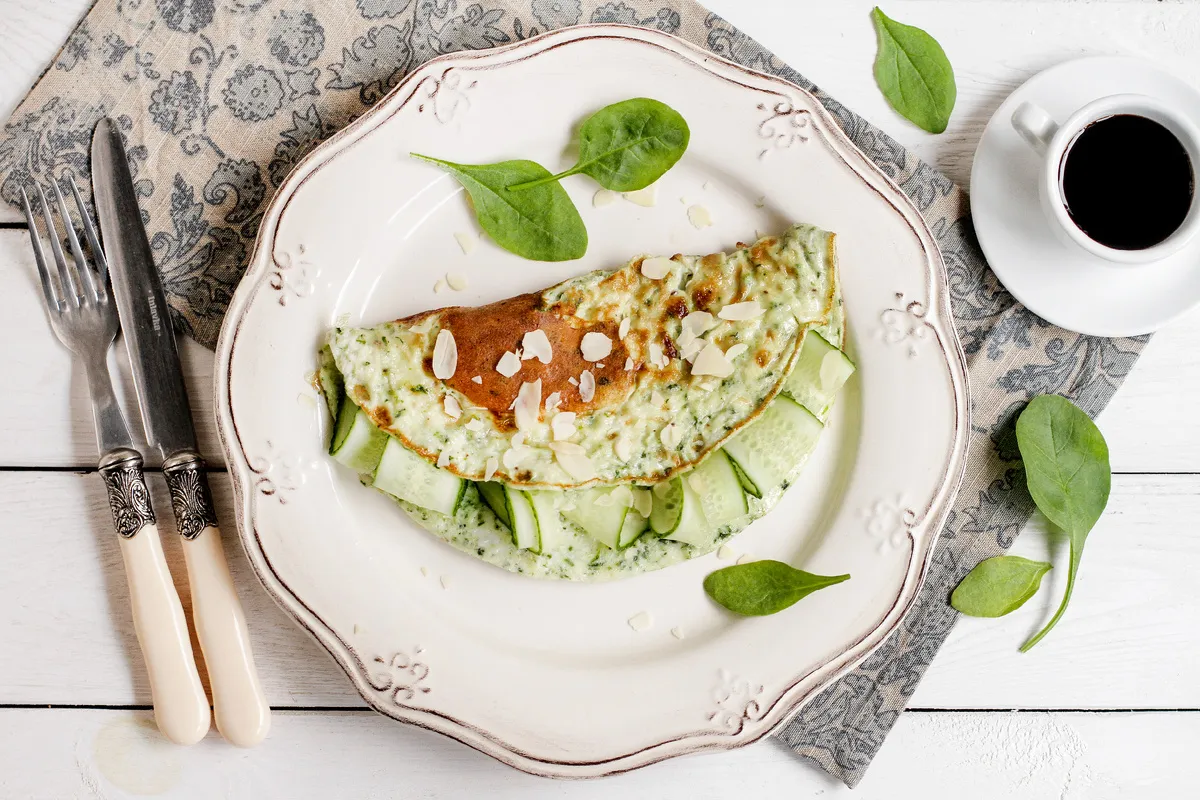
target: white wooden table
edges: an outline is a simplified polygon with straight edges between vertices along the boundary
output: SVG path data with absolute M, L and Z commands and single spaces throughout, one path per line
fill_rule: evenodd
M 591 783 L 557 783 L 525 776 L 437 735 L 397 725 L 367 711 L 333 662 L 280 612 L 252 578 L 230 524 L 226 546 L 250 621 L 264 683 L 276 713 L 271 738 L 255 751 L 234 750 L 214 733 L 190 750 L 169 745 L 152 729 L 147 681 L 132 629 L 123 573 L 95 463 L 96 451 L 83 379 L 45 326 L 24 227 L 6 206 L 0 216 L 0 366 L 8 380 L 0 404 L 0 798 L 126 797 L 149 794 L 202 798 L 327 797 L 698 798 L 843 796 L 845 789 L 771 740 L 728 754 L 680 759 L 633 774 Z M 1200 734 L 1200 530 L 1200 425 L 1195 421 L 1200 382 L 1199 313 L 1158 334 L 1100 423 L 1110 443 L 1116 476 L 1109 511 L 1092 534 L 1072 609 L 1050 638 L 1026 656 L 1016 648 L 1043 621 L 1061 586 L 1002 621 L 961 620 L 856 794 L 865 798 L 1163 798 L 1196 796 Z M 872 83 L 873 34 L 863 0 L 707 0 L 708 4 L 827 90 L 964 184 L 983 124 L 1009 91 L 1041 68 L 1084 54 L 1133 54 L 1155 59 L 1200 86 L 1200 3 L 1069 0 L 888 0 L 885 11 L 936 34 L 956 68 L 960 98 L 949 131 L 935 138 L 894 116 Z M 0 0 L 0 119 L 8 114 L 91 0 Z M 221 463 L 212 417 L 211 354 L 190 342 L 183 348 L 202 446 L 211 463 Z M 1064 559 L 1063 546 L 1034 524 L 1015 546 L 1018 553 Z M 230 488 L 216 475 L 217 512 L 231 522 Z M 164 537 L 176 576 L 184 576 L 177 543 Z M 157 476 L 158 508 L 169 507 Z

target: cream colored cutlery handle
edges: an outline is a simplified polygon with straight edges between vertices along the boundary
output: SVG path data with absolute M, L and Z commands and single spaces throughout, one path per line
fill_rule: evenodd
M 148 524 L 131 537 L 120 537 L 121 548 L 129 585 L 134 625 L 149 675 L 156 722 L 160 731 L 171 741 L 184 745 L 194 744 L 205 736 L 210 726 L 210 709 L 197 670 L 184 614 L 167 566 L 156 525 Z
M 193 621 L 205 660 L 213 696 L 213 705 L 217 728 L 229 743 L 245 747 L 257 745 L 266 737 L 270 726 L 270 712 L 256 670 L 246 621 L 226 561 L 202 458 L 197 453 L 185 450 L 173 454 L 163 462 L 163 470 L 171 496 L 178 530 L 182 538 L 192 598 Z
M 204 656 L 212 691 L 217 728 L 230 743 L 244 747 L 256 746 L 264 739 L 270 729 L 270 709 L 265 698 L 255 666 L 247 625 L 223 552 L 219 528 L 206 526 L 194 539 L 184 539 L 183 544 L 191 590 L 193 619 Z
M 210 722 L 210 708 L 198 675 L 185 618 L 163 552 L 142 469 L 143 461 L 140 453 L 126 448 L 117 448 L 104 454 L 98 469 L 106 485 L 114 526 L 118 534 L 128 582 L 134 626 L 148 672 L 157 725 L 165 737 L 179 744 L 194 744 L 206 735 Z

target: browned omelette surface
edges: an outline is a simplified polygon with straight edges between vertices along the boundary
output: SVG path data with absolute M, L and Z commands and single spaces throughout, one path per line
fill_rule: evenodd
M 635 259 L 617 271 L 588 273 L 544 290 L 473 308 L 456 307 L 432 311 L 365 329 L 335 328 L 328 341 L 349 393 L 381 427 L 442 468 L 476 481 L 495 477 L 517 485 L 556 488 L 620 482 L 654 483 L 691 466 L 761 412 L 780 389 L 792 367 L 805 331 L 826 319 L 833 303 L 836 265 L 833 234 L 798 224 L 779 237 L 769 237 L 729 254 Z M 544 332 L 552 354 L 549 363 L 526 357 L 512 376 L 497 369 L 506 353 L 518 358 L 527 333 Z M 451 338 L 457 355 L 452 374 L 439 378 L 435 368 L 437 340 Z M 588 358 L 582 345 L 588 333 L 603 335 L 612 349 L 600 359 Z

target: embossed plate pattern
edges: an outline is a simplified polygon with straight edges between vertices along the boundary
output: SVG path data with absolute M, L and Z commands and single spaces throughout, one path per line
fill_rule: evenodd
M 588 777 L 623 771 L 683 753 L 740 746 L 765 736 L 809 697 L 864 658 L 898 623 L 916 593 L 963 468 L 969 414 L 964 362 L 949 319 L 946 273 L 929 231 L 908 199 L 848 141 L 816 99 L 787 82 L 746 70 L 659 32 L 617 26 L 581 26 L 490 51 L 446 56 L 421 67 L 361 119 L 314 151 L 289 177 L 264 218 L 252 264 L 231 305 L 218 348 L 217 394 L 221 435 L 235 483 L 239 530 L 252 564 L 269 592 L 337 659 L 368 703 L 383 714 L 447 734 L 523 770 L 553 776 Z M 618 266 L 635 253 L 716 252 L 799 219 L 837 232 L 852 355 L 859 364 L 802 479 L 773 512 L 732 541 L 732 550 L 853 578 L 771 618 L 735 619 L 706 600 L 701 579 L 723 563 L 714 555 L 627 580 L 597 585 L 539 581 L 508 573 L 457 552 L 410 522 L 388 498 L 364 488 L 323 453 L 329 423 L 310 382 L 318 342 L 337 319 L 365 324 L 447 304 L 478 304 L 545 286 L 588 269 Z M 586 258 L 562 265 L 522 261 L 480 238 L 457 183 L 436 169 L 407 157 L 410 150 L 468 163 L 532 157 L 553 169 L 572 163 L 569 133 L 591 110 L 636 95 L 656 97 L 681 111 L 693 129 L 689 153 L 659 184 L 652 208 L 623 200 L 594 208 L 595 183 L 577 176 L 564 184 L 583 213 L 592 240 Z M 450 271 L 468 277 L 467 290 L 434 294 L 434 283 Z M 697 204 L 710 211 L 714 224 L 697 229 L 686 212 Z M 645 611 L 654 623 L 637 633 L 627 621 Z M 455 233 L 479 244 L 468 255 Z

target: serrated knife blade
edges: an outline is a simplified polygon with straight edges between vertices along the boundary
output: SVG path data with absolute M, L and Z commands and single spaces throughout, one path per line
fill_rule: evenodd
M 173 330 L 160 277 L 140 214 L 137 197 L 120 132 L 112 119 L 102 119 L 95 129 L 91 145 L 93 194 L 125 342 L 130 357 L 135 388 L 147 441 L 164 460 L 175 452 L 196 450 L 196 437 Z

